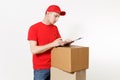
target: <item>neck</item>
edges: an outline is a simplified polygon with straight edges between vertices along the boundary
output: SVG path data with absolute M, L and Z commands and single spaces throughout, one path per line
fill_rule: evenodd
M 47 25 L 51 25 L 51 24 L 46 16 L 45 18 L 44 16 L 44 20 L 43 18 L 42 22 Z

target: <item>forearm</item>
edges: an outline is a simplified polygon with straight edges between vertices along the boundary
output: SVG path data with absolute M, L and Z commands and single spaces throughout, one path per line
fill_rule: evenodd
M 56 46 L 58 46 L 62 44 L 63 43 L 61 38 L 59 38 L 57 39 L 52 42 L 45 45 L 39 46 L 37 45 L 37 41 L 32 41 L 34 40 L 29 41 L 30 43 L 31 52 L 34 54 L 39 54 L 44 52 Z
M 39 54 L 44 52 L 54 47 L 52 44 L 53 43 L 51 43 L 41 46 L 37 46 L 31 47 L 31 52 L 34 54 Z

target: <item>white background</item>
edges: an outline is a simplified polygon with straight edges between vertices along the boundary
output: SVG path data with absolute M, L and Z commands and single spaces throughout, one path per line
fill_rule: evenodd
M 83 46 L 87 46 L 90 48 L 89 55 L 90 53 L 89 60 L 89 69 L 87 69 L 87 80 L 120 80 L 120 48 L 120 35 L 119 37 L 120 31 L 120 1 L 118 0 L 1 0 L 0 3 L 0 80 L 33 80 L 32 59 L 32 55 L 29 48 L 29 44 L 27 40 L 27 35 L 29 27 L 33 24 L 42 20 L 43 19 L 46 8 L 51 4 L 56 4 L 60 6 L 63 11 L 64 9 L 67 13 L 68 14 L 64 17 L 60 17 L 59 21 L 55 24 L 58 26 L 60 32 L 63 39 L 69 39 L 67 38 L 74 39 L 79 37 L 79 36 L 83 37 L 83 39 L 74 43 L 74 44 Z

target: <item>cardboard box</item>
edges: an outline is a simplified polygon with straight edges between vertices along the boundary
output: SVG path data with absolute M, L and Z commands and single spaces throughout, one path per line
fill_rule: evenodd
M 86 80 L 86 70 L 82 70 L 78 72 L 74 72 L 72 73 L 66 72 L 57 68 L 53 67 L 51 67 L 51 80 Z
M 51 66 L 54 67 L 55 67 L 68 72 L 72 72 L 81 71 L 79 70 L 87 69 L 89 65 L 88 66 L 89 62 L 89 53 L 88 55 L 89 51 L 89 48 L 88 47 L 78 46 L 71 46 L 67 47 L 61 47 L 53 48 L 52 52 L 51 53 Z

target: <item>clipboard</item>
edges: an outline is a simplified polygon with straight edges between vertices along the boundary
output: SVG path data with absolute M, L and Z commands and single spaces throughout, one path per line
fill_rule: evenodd
M 71 41 L 72 42 L 68 42 L 63 45 L 64 46 L 60 45 L 56 47 L 59 47 L 68 46 L 72 43 L 81 39 L 83 38 L 81 37 L 80 37 L 76 39 Z

